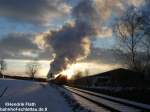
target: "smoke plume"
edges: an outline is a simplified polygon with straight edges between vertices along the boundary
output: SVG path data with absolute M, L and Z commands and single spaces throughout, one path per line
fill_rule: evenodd
M 57 74 L 66 69 L 68 65 L 68 64 L 72 64 L 76 62 L 78 60 L 85 58 L 90 52 L 91 43 L 90 42 L 90 38 L 92 35 L 96 35 L 98 32 L 99 26 L 98 21 L 100 18 L 100 16 L 98 14 L 93 1 L 91 0 L 85 0 L 81 2 L 76 6 L 72 9 L 72 16 L 75 18 L 74 21 L 65 25 L 60 29 L 57 31 L 51 31 L 46 37 L 47 41 L 51 46 L 52 47 L 55 54 L 54 60 L 51 64 L 50 70 L 48 76 L 49 78 L 50 76 L 50 74 Z

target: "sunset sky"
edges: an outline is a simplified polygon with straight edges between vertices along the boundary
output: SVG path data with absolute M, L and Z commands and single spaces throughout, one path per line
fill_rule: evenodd
M 94 66 L 90 70 L 91 74 L 96 72 L 101 72 L 122 66 L 119 60 L 118 62 L 116 58 L 113 54 L 113 48 L 115 48 L 116 42 L 112 27 L 114 21 L 117 17 L 121 16 L 128 6 L 133 5 L 139 7 L 144 4 L 144 0 L 0 0 L 0 57 L 5 58 L 8 65 L 7 73 L 11 74 L 19 74 L 23 75 L 25 70 L 25 64 L 30 60 L 34 59 L 38 59 L 42 66 L 41 70 L 39 74 L 45 77 L 48 72 L 50 62 L 54 57 L 58 58 L 58 55 L 64 55 L 63 60 L 60 61 L 68 60 L 68 63 L 72 64 L 73 63 L 81 57 L 80 64 L 83 65 L 87 70 L 88 68 L 86 65 Z M 77 38 L 80 40 L 76 40 L 76 36 L 80 35 L 75 32 L 79 27 L 80 21 L 90 23 L 91 32 L 86 29 L 81 29 L 84 30 L 80 32 L 89 32 L 81 36 L 85 38 Z M 66 48 L 65 44 L 72 45 L 73 49 L 64 49 Z M 78 55 L 76 57 L 75 54 L 71 54 L 67 50 L 74 52 Z M 64 38 L 69 35 L 74 37 Z M 68 52 L 69 56 L 64 53 Z M 80 47 L 84 48 L 81 51 Z M 78 45 L 83 45 L 79 47 Z M 48 37 L 48 39 L 44 38 Z M 60 49 L 60 51 L 57 50 Z

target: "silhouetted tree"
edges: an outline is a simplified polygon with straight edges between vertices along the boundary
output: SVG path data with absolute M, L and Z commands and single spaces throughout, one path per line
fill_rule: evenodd
M 141 8 L 142 10 L 142 15 L 144 20 L 143 25 L 144 23 L 144 39 L 142 41 L 142 45 L 141 45 L 143 49 L 144 53 L 142 54 L 145 54 L 144 61 L 143 59 L 144 63 L 144 71 L 147 71 L 149 75 L 150 71 L 150 10 L 149 9 L 150 5 L 150 1 L 149 0 L 145 0 L 146 4 Z
M 142 42 L 142 44 L 145 56 L 144 57 L 144 61 L 143 59 L 144 63 L 143 66 L 144 64 L 144 69 L 148 69 L 150 65 L 150 37 L 148 36 L 147 38 L 146 36 Z
M 139 59 L 137 57 L 137 49 L 140 42 L 144 34 L 143 35 L 144 26 L 143 21 L 144 23 L 143 17 L 139 9 L 136 8 L 132 6 L 133 7 L 128 8 L 128 9 L 124 14 L 123 16 L 118 19 L 114 29 L 115 33 L 119 40 L 120 49 L 124 52 L 125 55 L 126 53 L 127 60 L 126 60 L 128 64 L 131 69 L 137 69 L 137 60 L 135 59 Z
M 3 73 L 7 68 L 7 67 L 6 63 L 4 59 L 0 59 L 0 74 L 4 79 L 4 73 Z
M 26 69 L 26 73 L 29 74 L 30 74 L 31 78 L 35 79 L 33 78 L 35 78 L 35 74 L 39 71 L 40 67 L 40 64 L 36 61 L 38 60 L 33 60 L 35 61 L 32 61 L 28 63 L 27 62 Z

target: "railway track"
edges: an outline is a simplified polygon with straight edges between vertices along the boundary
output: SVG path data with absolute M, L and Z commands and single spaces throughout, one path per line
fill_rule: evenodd
M 150 105 L 139 103 L 123 99 L 110 96 L 106 95 L 93 92 L 77 88 L 76 88 L 65 86 L 65 88 L 69 90 L 71 92 L 79 96 L 84 98 L 97 105 L 105 108 L 111 111 L 116 112 L 150 112 Z
M 2 87 L 0 90 L 1 90 L 0 93 L 0 97 L 2 97 L 5 93 L 8 88 L 9 87 Z

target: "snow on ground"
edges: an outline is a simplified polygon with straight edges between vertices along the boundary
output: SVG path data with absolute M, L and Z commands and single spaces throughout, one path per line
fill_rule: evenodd
M 80 97 L 80 96 L 73 93 L 71 93 L 75 99 L 79 102 L 79 104 L 86 108 L 91 110 L 95 112 L 111 112 L 107 110 L 102 107 L 99 106 L 95 104 L 90 102 L 91 101 L 84 99 L 86 98 Z
M 57 90 L 50 86 L 46 83 L 40 82 L 28 81 L 20 80 L 4 79 L 0 79 L 0 95 L 2 92 L 4 87 L 8 87 L 8 88 L 2 97 L 0 97 L 0 107 L 6 107 L 5 103 L 19 103 L 24 102 L 22 103 L 27 104 L 27 102 L 31 103 L 35 103 L 36 104 L 35 108 L 40 108 L 38 107 L 46 108 L 47 106 L 47 112 L 72 112 L 71 108 L 69 106 L 66 102 L 65 100 L 60 94 Z M 26 107 L 30 107 L 28 106 L 26 105 Z
M 68 92 L 68 88 L 67 90 L 65 86 L 64 88 L 62 87 L 58 87 L 57 89 L 59 90 L 66 99 L 72 108 L 73 111 L 78 112 L 111 112 L 105 108 L 102 107 L 96 104 L 95 104 L 88 100 L 76 94 L 69 91 Z

